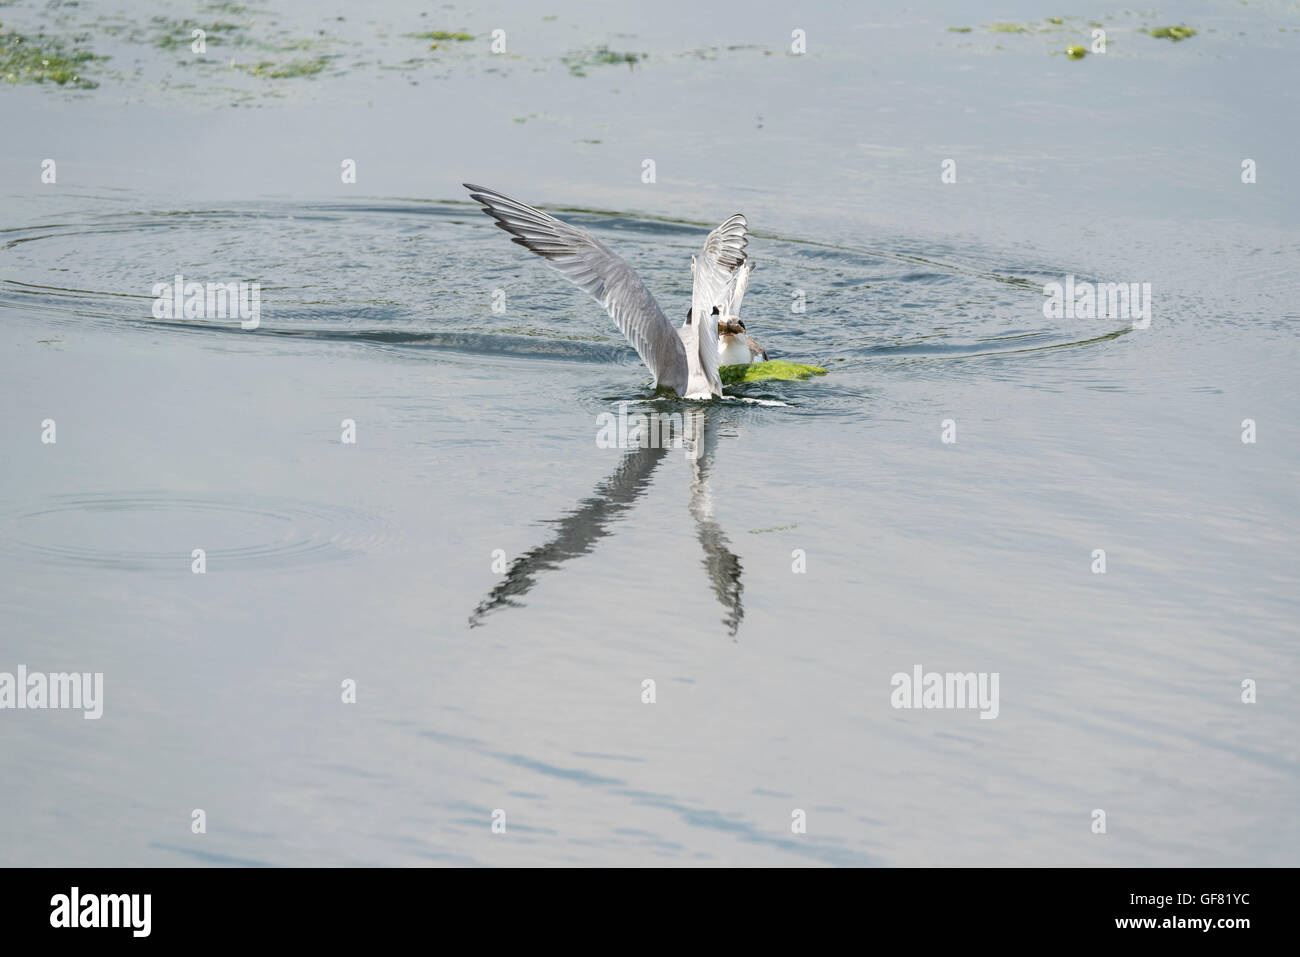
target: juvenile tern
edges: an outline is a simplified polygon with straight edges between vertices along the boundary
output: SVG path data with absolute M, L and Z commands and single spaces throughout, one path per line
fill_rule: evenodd
M 718 315 L 718 346 L 720 366 L 745 365 L 760 359 L 767 361 L 767 352 L 752 338 L 745 334 L 746 328 L 739 315 L 741 304 L 754 263 L 750 258 L 732 273 L 724 297 L 724 301 Z
M 720 320 L 718 324 L 719 342 L 719 366 L 742 365 L 757 361 L 767 361 L 768 355 L 755 339 L 745 334 L 746 327 L 739 317 L 731 317 L 726 321 Z

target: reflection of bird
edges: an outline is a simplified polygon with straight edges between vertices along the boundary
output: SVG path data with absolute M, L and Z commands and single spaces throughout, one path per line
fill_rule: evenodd
M 723 621 L 733 637 L 736 633 L 744 613 L 742 602 L 743 584 L 741 580 L 742 568 L 738 557 L 729 549 L 726 535 L 713 517 L 713 499 L 710 483 L 710 476 L 717 440 L 716 427 L 706 430 L 702 413 L 696 411 L 686 413 L 693 420 L 690 432 L 693 436 L 694 445 L 691 457 L 693 477 L 689 509 L 696 522 L 697 537 L 703 547 L 705 555 L 704 562 L 715 596 L 726 611 Z
M 648 488 L 654 471 L 668 451 L 666 444 L 632 449 L 622 460 L 618 468 L 572 511 L 555 522 L 556 532 L 550 541 L 523 553 L 510 564 L 505 576 L 469 616 L 470 628 L 483 625 L 488 614 L 505 607 L 521 607 L 521 598 L 535 586 L 537 577 L 543 571 L 560 569 L 566 561 L 590 553 L 600 539 L 611 534 L 618 523 Z M 724 609 L 723 622 L 734 637 L 743 617 L 741 560 L 730 550 L 728 539 L 713 516 L 713 501 L 709 478 L 717 440 L 715 424 L 708 421 L 704 412 L 697 409 L 685 411 L 682 432 L 691 464 L 691 495 L 688 508 L 696 523 L 696 535 L 704 551 L 703 561 L 713 593 Z
M 675 329 L 631 266 L 589 233 L 493 190 L 469 184 L 464 185 L 500 227 L 513 235 L 513 241 L 544 258 L 565 277 L 593 296 L 606 309 L 655 377 L 656 388 L 667 389 L 686 399 L 708 399 L 722 394 L 719 373 L 718 341 L 711 322 L 695 323 L 691 316 L 712 316 L 717 308 L 725 315 L 735 314 L 730 305 L 734 296 L 737 309 L 748 271 L 737 277 L 746 263 L 747 223 L 742 214 L 735 214 L 709 234 L 700 253 L 692 259 L 693 288 L 691 309 L 683 326 Z
M 648 447 L 634 450 L 624 457 L 617 470 L 594 489 L 592 495 L 581 502 L 578 507 L 557 522 L 558 532 L 552 540 L 521 555 L 513 561 L 504 578 L 478 606 L 468 620 L 472 628 L 481 625 L 485 616 L 498 608 L 520 605 L 516 599 L 532 589 L 539 571 L 559 568 L 563 562 L 590 552 L 599 539 L 611 533 L 611 526 L 620 514 L 630 509 L 649 485 L 651 474 L 667 451 L 667 447 Z

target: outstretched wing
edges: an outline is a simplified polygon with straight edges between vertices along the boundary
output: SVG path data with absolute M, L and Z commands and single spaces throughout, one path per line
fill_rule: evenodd
M 746 259 L 747 233 L 747 220 L 737 212 L 710 233 L 699 255 L 693 259 L 692 317 L 699 317 L 698 349 L 701 368 L 711 384 L 716 385 L 716 391 L 720 393 L 721 389 L 718 367 L 716 321 L 711 314 L 716 306 L 721 310 L 727 303 L 728 293 L 735 271 L 744 265 Z
M 567 279 L 593 296 L 606 310 L 655 377 L 657 385 L 667 386 L 684 396 L 688 379 L 688 367 L 684 346 L 675 329 L 630 265 L 586 232 L 493 190 L 466 183 L 471 196 L 500 227 L 513 235 L 513 241 L 544 258 Z
M 741 304 L 746 290 L 749 276 L 755 265 L 753 259 L 748 260 L 733 272 L 722 307 L 722 314 L 739 316 Z

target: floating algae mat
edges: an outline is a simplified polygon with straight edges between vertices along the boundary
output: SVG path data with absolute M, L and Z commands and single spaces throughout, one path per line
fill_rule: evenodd
M 262 61 L 255 65 L 242 65 L 238 68 L 254 76 L 263 76 L 276 79 L 313 76 L 322 72 L 327 64 L 327 58 L 319 58 L 308 60 L 295 60 L 284 63 L 278 63 L 274 61 Z
M 93 61 L 107 59 L 83 50 L 69 49 L 59 41 L 43 35 L 28 37 L 13 31 L 6 31 L 0 23 L 0 78 L 9 83 L 42 83 L 48 81 L 63 86 L 69 85 L 79 89 L 94 89 L 98 83 L 81 76 L 82 68 Z
M 439 30 L 416 33 L 409 33 L 403 35 L 410 38 L 436 41 L 430 44 L 430 50 L 439 50 L 439 43 L 456 42 L 467 42 L 476 39 L 475 35 L 470 33 Z
M 1184 26 L 1166 26 L 1143 31 L 1155 38 L 1167 38 L 1174 42 L 1178 42 L 1196 35 L 1196 30 L 1192 28 Z
M 779 380 L 796 381 L 827 374 L 827 370 L 823 368 L 780 360 L 771 360 L 745 365 L 722 366 L 719 371 L 723 385 L 733 385 L 768 380 Z
M 1059 17 L 1047 17 L 1041 22 L 1031 22 L 1023 24 L 1011 22 L 1000 22 L 989 24 L 985 27 L 989 32 L 1007 34 L 1035 34 L 1047 32 L 1060 32 L 1056 29 L 1064 26 L 1065 18 Z M 966 32 L 969 28 L 951 28 L 947 28 L 956 32 Z
M 465 32 L 456 32 L 450 31 L 436 30 L 431 31 L 403 34 L 407 37 L 419 39 L 428 39 L 438 41 L 450 41 L 467 42 L 475 39 L 475 35 Z
M 649 54 L 615 51 L 604 45 L 600 45 L 593 50 L 573 53 L 560 58 L 573 76 L 585 77 L 587 68 L 603 65 L 626 64 L 632 69 L 640 61 L 646 58 Z

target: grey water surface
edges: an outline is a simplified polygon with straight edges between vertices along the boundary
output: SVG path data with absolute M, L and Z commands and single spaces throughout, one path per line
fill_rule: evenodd
M 0 863 L 11 865 L 1295 865 L 1298 854 L 1298 389 L 1300 10 L 1294 3 L 1196 2 L 1138 13 L 1111 6 L 785 3 L 313 4 L 18 3 L 0 5 L 0 28 L 85 46 L 95 87 L 0 81 L 0 672 L 103 672 L 105 713 L 0 709 Z M 649 375 L 603 310 L 478 214 L 461 182 L 496 187 L 589 230 L 634 265 L 675 322 L 690 304 L 690 258 L 712 226 L 743 210 L 753 230 L 746 323 L 773 357 L 826 368 L 821 378 L 748 383 L 701 407 L 653 396 Z M 261 283 L 261 324 L 153 317 L 154 285 L 186 280 Z M 892 708 L 891 676 L 924 670 L 999 674 L 999 713 Z M 1152 320 L 1046 318 L 1045 283 L 1150 283 Z M 598 421 L 626 411 L 680 413 L 699 431 L 689 448 L 602 448 Z M 1071 61 L 1065 46 L 1090 43 L 1094 21 L 1107 30 L 1107 52 Z M 1176 44 L 1140 31 L 1171 23 L 1198 30 Z M 194 25 L 209 27 L 206 55 L 188 49 Z M 409 37 L 441 29 L 473 40 Z

